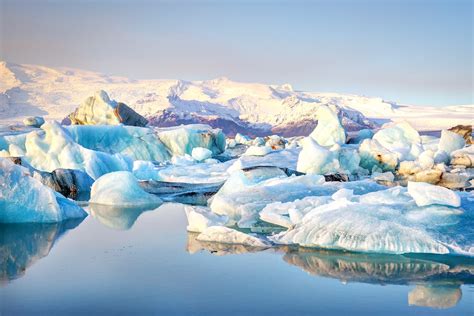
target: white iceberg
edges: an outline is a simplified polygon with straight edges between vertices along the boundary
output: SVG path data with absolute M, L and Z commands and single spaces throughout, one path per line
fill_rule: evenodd
M 88 214 L 74 203 L 46 186 L 36 179 L 30 176 L 29 171 L 25 168 L 14 164 L 9 159 L 0 158 L 0 223 L 48 222 L 57 222 L 73 218 L 83 218 Z
M 297 164 L 298 158 L 301 148 L 293 148 L 289 149 L 279 150 L 272 151 L 268 154 L 264 156 L 242 156 L 236 160 L 234 164 L 228 169 L 229 173 L 238 170 L 261 166 L 272 166 L 293 171 L 297 170 Z
M 334 150 L 331 150 L 319 145 L 312 137 L 308 137 L 303 140 L 303 148 L 300 153 L 298 158 L 297 171 L 309 174 L 323 174 L 336 173 L 340 166 L 338 158 L 338 151 Z
M 423 182 L 413 182 L 409 181 L 407 186 L 408 192 L 413 198 L 418 206 L 426 206 L 436 204 L 441 205 L 445 205 L 454 207 L 458 207 L 462 204 L 459 196 L 456 192 L 446 188 L 439 186 Z
M 211 226 L 206 229 L 195 238 L 199 241 L 210 242 L 214 242 L 228 244 L 237 244 L 255 247 L 269 248 L 272 244 L 261 238 L 244 233 L 231 228 L 226 227 L 222 226 Z
M 345 132 L 343 127 L 339 119 L 336 111 L 329 107 L 324 105 L 318 107 L 316 112 L 316 116 L 318 123 L 315 129 L 309 136 L 316 141 L 319 145 L 324 146 L 332 146 L 336 144 L 340 145 L 345 144 L 346 138 Z
M 72 113 L 68 117 L 72 124 L 87 125 L 116 125 L 123 124 L 127 125 L 144 126 L 149 122 L 146 119 L 125 104 L 111 100 L 106 92 L 102 90 L 99 90 L 92 96 L 88 98 Z
M 451 131 L 447 130 L 443 130 L 442 129 L 440 141 L 439 139 L 438 151 L 444 152 L 448 154 L 450 154 L 454 151 L 461 149 L 465 146 L 465 139 L 460 135 Z
M 380 144 L 377 140 L 371 139 L 364 139 L 359 148 L 360 162 L 360 166 L 363 168 L 373 172 L 376 171 L 395 171 L 398 164 L 399 159 L 397 154 L 387 149 Z
M 139 185 L 137 180 L 131 172 L 123 171 L 119 171 L 106 174 L 95 181 L 91 190 L 91 194 L 90 203 L 106 205 L 131 206 L 139 206 L 150 205 L 157 206 L 162 203 L 161 199 L 154 195 L 145 192 Z
M 187 205 L 184 207 L 188 222 L 187 230 L 191 232 L 196 232 L 200 233 L 204 231 L 209 227 L 214 226 L 222 226 L 226 224 L 228 220 L 227 216 L 218 215 L 210 211 L 210 209 L 204 207 Z
M 389 124 L 374 134 L 372 139 L 377 141 L 380 145 L 389 151 L 397 154 L 399 160 L 414 160 L 423 151 L 422 148 L 421 138 L 419 134 L 411 125 L 406 122 L 400 122 L 402 123 Z

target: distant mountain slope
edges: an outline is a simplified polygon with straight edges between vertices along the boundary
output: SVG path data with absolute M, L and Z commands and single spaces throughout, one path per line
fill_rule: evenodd
M 290 85 L 271 85 L 255 83 L 238 83 L 225 78 L 203 81 L 163 80 L 135 80 L 76 69 L 62 68 L 53 68 L 31 65 L 19 65 L 0 61 L 0 122 L 17 121 L 28 115 L 41 115 L 51 119 L 61 119 L 71 112 L 85 99 L 97 90 L 104 89 L 114 99 L 125 103 L 149 119 L 152 123 L 167 126 L 181 123 L 202 122 L 223 128 L 227 133 L 244 132 L 256 134 L 278 133 L 285 135 L 307 135 L 315 126 L 315 109 L 322 104 L 332 105 L 340 110 L 340 114 L 347 129 L 354 130 L 373 126 L 373 121 L 399 120 L 406 119 L 420 129 L 437 129 L 474 121 L 474 105 L 439 108 L 429 107 L 403 106 L 377 98 L 343 94 L 294 91 Z

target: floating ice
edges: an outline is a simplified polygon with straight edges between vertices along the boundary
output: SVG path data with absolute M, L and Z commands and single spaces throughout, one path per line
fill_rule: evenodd
M 198 232 L 200 233 L 204 231 L 209 227 L 214 226 L 222 226 L 226 224 L 228 220 L 227 216 L 218 215 L 212 212 L 208 208 L 197 206 L 192 206 L 186 205 L 185 210 L 188 222 L 187 230 L 191 232 Z
M 460 209 L 437 205 L 422 207 L 417 206 L 405 189 L 400 186 L 389 189 L 346 198 L 326 199 L 319 197 L 308 197 L 304 200 L 266 207 L 265 212 L 272 212 L 271 207 L 276 208 L 273 212 L 285 216 L 285 210 L 296 210 L 303 215 L 301 219 L 295 222 L 291 221 L 292 226 L 289 230 L 270 237 L 273 242 L 284 244 L 297 244 L 301 246 L 336 249 L 365 252 L 394 253 L 430 253 L 443 254 L 452 253 L 474 255 L 474 242 L 471 237 L 474 232 L 472 225 L 474 221 L 472 214 L 472 206 L 469 202 L 465 205 L 468 210 L 464 211 Z
M 30 176 L 27 169 L 14 164 L 7 159 L 0 158 L 0 223 L 7 223 L 44 222 L 57 222 L 72 218 L 82 218 L 88 215 L 83 210 L 74 203 Z
M 457 150 L 451 153 L 451 164 L 453 165 L 457 165 L 464 166 L 468 168 L 470 168 L 474 167 L 474 144 L 459 150 Z
M 91 190 L 91 197 L 90 202 L 93 203 L 105 205 L 134 206 L 152 205 L 157 206 L 162 202 L 160 198 L 144 191 L 138 184 L 137 180 L 131 172 L 123 171 L 119 171 L 106 174 L 95 181 Z
M 340 121 L 336 112 L 332 108 L 322 105 L 317 108 L 316 114 L 318 122 L 316 127 L 309 137 L 315 140 L 319 145 L 324 146 L 332 146 L 336 144 L 340 145 L 345 144 L 346 137 L 344 129 Z
M 44 171 L 51 172 L 58 168 L 71 169 L 76 169 L 84 171 L 90 176 L 95 179 L 109 172 L 124 170 L 131 170 L 131 161 L 122 155 L 113 155 L 98 151 L 90 150 L 83 147 L 75 142 L 68 131 L 56 122 L 48 122 L 43 125 L 39 131 L 33 131 L 26 135 L 25 145 L 26 151 L 25 160 L 35 168 Z
M 192 149 L 192 158 L 198 161 L 203 161 L 209 158 L 211 158 L 212 154 L 213 154 L 212 151 L 206 148 L 201 147 L 197 147 Z
M 278 168 L 274 168 L 266 167 L 234 172 L 222 187 L 212 199 L 210 205 L 211 210 L 216 214 L 227 215 L 229 218 L 229 224 L 237 223 L 238 226 L 244 228 L 250 227 L 258 221 L 258 213 L 268 204 L 275 202 L 287 202 L 313 195 L 317 196 L 333 194 L 342 187 L 353 190 L 357 194 L 378 190 L 385 187 L 370 181 L 357 181 L 344 183 L 336 182 L 325 183 L 324 177 L 320 175 L 288 176 Z
M 139 180 L 160 180 L 158 173 L 157 167 L 151 161 L 147 161 L 137 160 L 133 162 L 133 173 L 135 177 Z
M 434 204 L 451 206 L 454 207 L 459 207 L 461 203 L 459 195 L 455 192 L 449 189 L 442 187 L 423 182 L 408 182 L 408 187 L 407 185 L 408 192 L 413 198 L 418 206 L 425 206 Z
M 197 239 L 198 241 L 215 242 L 227 244 L 238 244 L 245 245 L 253 247 L 259 247 L 266 248 L 272 245 L 268 242 L 258 237 L 243 233 L 234 229 L 222 226 L 213 226 L 206 228 L 203 232 L 198 235 Z

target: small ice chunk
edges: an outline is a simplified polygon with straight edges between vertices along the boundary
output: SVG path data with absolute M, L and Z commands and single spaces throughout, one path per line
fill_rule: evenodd
M 98 204 L 109 205 L 132 206 L 153 205 L 157 206 L 162 203 L 161 199 L 154 195 L 147 193 L 140 187 L 136 178 L 131 172 L 125 171 L 119 171 L 106 174 L 95 181 L 91 190 L 91 197 L 90 202 Z
M 270 153 L 273 150 L 269 147 L 265 146 L 250 146 L 243 155 L 248 156 L 264 156 Z
M 250 246 L 255 247 L 262 247 L 266 248 L 272 246 L 269 242 L 265 240 L 227 227 L 221 226 L 211 226 L 203 231 L 196 239 L 199 241 L 214 242 L 229 244 L 238 244 Z
M 422 182 L 413 182 L 409 181 L 407 186 L 408 192 L 413 198 L 418 206 L 426 206 L 434 204 L 445 205 L 449 206 L 458 207 L 461 205 L 461 201 L 459 195 L 455 192 L 449 189 L 443 187 L 430 184 Z
M 228 217 L 224 215 L 219 215 L 214 213 L 208 208 L 197 206 L 192 206 L 186 205 L 185 210 L 188 222 L 187 230 L 191 232 L 198 232 L 200 233 L 204 231 L 209 227 L 214 226 L 221 226 L 226 224 L 228 220 Z
M 197 161 L 203 161 L 209 158 L 211 158 L 212 154 L 212 151 L 206 148 L 200 147 L 194 147 L 192 151 L 192 157 Z

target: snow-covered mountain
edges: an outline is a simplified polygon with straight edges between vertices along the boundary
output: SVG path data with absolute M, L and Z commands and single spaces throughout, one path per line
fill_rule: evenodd
M 458 124 L 472 124 L 474 120 L 474 105 L 454 106 L 439 108 L 400 105 L 377 98 L 343 94 L 294 91 L 290 84 L 278 85 L 234 82 L 226 78 L 202 81 L 164 80 L 135 80 L 88 71 L 68 68 L 51 68 L 34 65 L 21 65 L 0 61 L 0 122 L 17 122 L 26 116 L 37 115 L 60 120 L 73 111 L 80 103 L 100 89 L 107 91 L 112 99 L 125 103 L 142 115 L 148 118 L 152 124 L 167 126 L 183 123 L 207 123 L 215 127 L 223 128 L 226 133 L 244 132 L 248 134 L 265 134 L 276 133 L 284 135 L 308 135 L 316 125 L 315 114 L 317 107 L 322 104 L 330 105 L 339 109 L 346 129 L 355 130 L 373 126 L 373 122 L 383 122 L 389 120 L 407 120 L 419 130 L 433 130 L 452 126 Z

